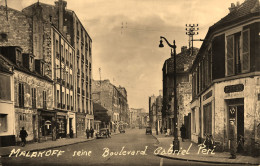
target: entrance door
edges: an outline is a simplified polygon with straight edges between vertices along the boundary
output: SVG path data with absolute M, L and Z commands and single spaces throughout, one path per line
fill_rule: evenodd
M 243 144 L 243 139 L 241 139 L 241 137 L 244 138 L 244 105 L 232 105 L 234 106 L 229 106 L 229 120 L 232 119 L 236 120 L 235 121 L 236 128 L 237 132 L 236 131 L 237 135 L 237 144 L 238 146 L 237 151 L 240 152 L 242 151 L 243 147 L 242 148 Z
M 242 152 L 243 148 L 242 146 L 244 143 L 242 138 L 244 138 L 244 107 L 243 105 L 241 106 L 237 106 L 237 141 L 238 145 L 237 150 L 238 152 Z
M 36 142 L 37 141 L 36 134 L 36 117 L 37 116 L 33 115 L 33 125 L 32 123 L 33 127 L 33 131 L 34 141 Z
M 69 128 L 70 138 L 73 138 L 73 134 L 72 125 L 72 118 L 69 118 Z

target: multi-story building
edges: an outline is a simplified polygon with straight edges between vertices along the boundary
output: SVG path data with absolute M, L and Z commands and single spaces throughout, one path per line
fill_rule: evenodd
M 178 121 L 177 125 L 179 133 L 180 124 L 184 124 L 184 116 L 187 116 L 190 111 L 189 104 L 191 100 L 191 75 L 189 71 L 196 54 L 198 50 L 197 48 L 193 48 L 193 53 L 191 53 L 191 49 L 187 49 L 187 47 L 183 46 L 180 53 L 176 55 L 176 83 L 177 95 Z M 162 120 L 162 124 L 163 128 L 170 129 L 171 133 L 174 133 L 173 129 L 174 121 L 174 92 L 173 94 L 174 88 L 174 59 L 172 54 L 171 58 L 167 59 L 164 64 L 162 69 L 163 73 L 163 97 Z
M 149 97 L 149 125 L 156 130 L 157 128 L 158 132 L 162 127 L 162 92 L 160 89 L 159 94 L 159 96 L 154 96 L 154 95 Z
M 127 92 L 125 88 L 121 86 L 117 87 L 111 83 L 110 82 L 109 80 L 103 80 L 97 81 L 93 80 L 92 94 L 94 102 L 100 105 L 108 110 L 107 113 L 111 118 L 110 127 L 110 129 L 115 130 L 113 129 L 118 129 L 119 122 L 127 123 L 128 108 L 127 97 Z
M 55 87 L 55 96 L 57 99 L 57 109 L 63 110 L 60 114 L 60 122 L 64 121 L 65 116 L 64 111 L 68 113 L 67 124 L 67 133 L 73 132 L 77 131 L 77 136 L 83 136 L 86 128 L 94 125 L 93 105 L 92 104 L 91 96 L 92 50 L 92 41 L 89 35 L 75 13 L 73 11 L 66 9 L 67 3 L 68 2 L 61 0 L 55 2 L 55 6 L 41 3 L 36 3 L 22 10 L 27 16 L 31 16 L 36 29 L 38 29 L 34 33 L 35 38 L 45 47 L 41 48 L 39 45 L 40 52 L 43 52 L 44 57 L 53 57 L 51 58 L 46 58 L 47 63 L 52 64 L 53 69 L 52 78 L 58 83 Z M 46 35 L 42 40 L 41 37 L 42 34 Z M 51 49 L 52 56 L 48 55 Z M 41 25 L 45 25 L 43 29 Z M 59 61 L 59 55 L 61 59 Z M 51 72 L 47 70 L 49 74 Z
M 234 120 L 237 127 L 236 131 L 238 140 L 241 136 L 245 138 L 244 147 L 247 152 L 253 151 L 259 149 L 260 133 L 260 83 L 260 55 L 260 38 L 259 40 L 260 26 L 259 16 L 260 8 L 258 0 L 246 0 L 240 5 L 231 4 L 230 13 L 212 26 L 210 28 L 195 60 L 191 71 L 193 80 L 192 89 L 193 99 L 191 103 L 192 115 L 191 121 L 192 125 L 192 140 L 196 142 L 201 142 L 205 139 L 205 135 L 212 135 L 217 143 L 219 149 L 228 149 L 229 132 L 229 123 L 230 119 Z
M 132 128 L 139 127 L 143 127 L 147 125 L 147 118 L 149 115 L 149 113 L 145 113 L 147 112 L 142 108 L 130 108 L 130 125 Z
M 15 122 L 14 101 L 14 87 L 13 82 L 14 84 L 13 72 L 13 68 L 10 62 L 0 54 L 0 109 L 0 139 L 0 147 L 9 146 L 14 146 L 15 144 L 15 138 L 16 134 L 15 129 Z
M 155 125 L 156 121 L 156 96 L 152 95 L 154 96 L 150 96 L 149 99 L 149 123 L 150 127 L 154 128 L 156 124 Z
M 54 108 L 50 111 L 41 111 L 42 119 L 37 120 L 42 123 L 55 121 L 55 125 L 52 124 L 47 126 L 52 126 L 51 130 L 53 135 L 58 138 L 63 137 L 84 135 L 86 128 L 94 125 L 94 121 L 93 108 L 91 96 L 91 66 L 92 60 L 91 56 L 92 45 L 92 41 L 87 32 L 73 11 L 66 9 L 67 1 L 60 0 L 55 2 L 55 5 L 50 5 L 38 2 L 31 5 L 23 9 L 22 12 L 8 8 L 7 15 L 5 7 L 0 7 L 1 19 L 5 21 L 0 25 L 1 29 L 1 37 L 0 46 L 20 46 L 23 53 L 28 54 L 28 58 L 32 63 L 35 58 L 35 65 L 40 66 L 41 70 L 41 75 L 48 80 L 53 81 L 53 85 L 50 89 L 54 92 L 52 102 Z

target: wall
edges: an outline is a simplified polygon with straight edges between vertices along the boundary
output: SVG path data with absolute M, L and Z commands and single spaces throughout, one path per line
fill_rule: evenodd
M 0 6 L 0 18 L 1 22 L 0 27 L 0 34 L 3 33 L 7 34 L 7 40 L 0 41 L 0 46 L 20 46 L 23 50 L 24 53 L 32 53 L 32 26 L 28 23 L 32 20 L 28 18 L 21 12 L 10 8 L 8 8 L 8 20 L 7 22 L 6 15 L 6 9 L 4 6 Z

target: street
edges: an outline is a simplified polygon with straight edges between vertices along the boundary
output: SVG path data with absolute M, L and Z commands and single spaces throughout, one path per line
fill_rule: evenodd
M 157 147 L 157 140 L 151 135 L 145 135 L 145 129 L 127 129 L 126 133 L 114 135 L 110 138 L 104 139 L 96 139 L 84 143 L 80 143 L 63 147 L 50 149 L 43 151 L 26 153 L 26 155 L 21 152 L 19 153 L 16 151 L 12 154 L 12 157 L 6 157 L 2 158 L 2 165 L 69 165 L 143 165 L 147 166 L 152 165 L 164 166 L 169 165 L 211 165 L 208 163 L 192 162 L 162 158 L 154 155 L 154 151 Z M 19 149 L 17 146 L 16 150 Z

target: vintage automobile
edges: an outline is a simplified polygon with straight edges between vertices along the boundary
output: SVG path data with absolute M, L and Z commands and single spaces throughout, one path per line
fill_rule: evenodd
M 120 130 L 119 128 L 120 133 L 125 133 L 125 129 L 121 128 Z
M 146 127 L 146 134 L 152 134 L 152 130 L 151 127 Z
M 110 132 L 108 136 L 109 129 L 107 128 L 102 128 L 96 133 L 96 137 L 97 139 L 100 138 L 108 138 L 110 134 Z

